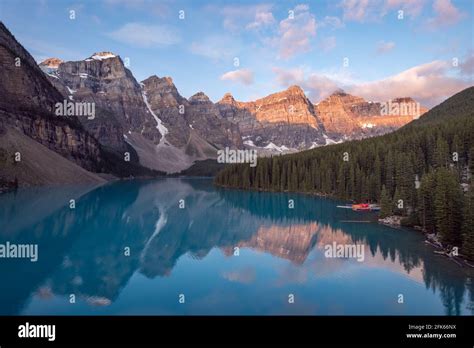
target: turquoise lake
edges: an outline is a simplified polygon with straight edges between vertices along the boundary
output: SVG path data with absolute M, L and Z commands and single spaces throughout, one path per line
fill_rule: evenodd
M 211 179 L 191 178 L 165 178 L 167 179 L 122 181 L 99 187 L 73 186 L 29 188 L 0 195 L 0 244 L 34 244 L 38 246 L 38 261 L 32 262 L 26 258 L 0 258 L 0 315 L 283 315 L 472 315 L 474 311 L 474 283 L 472 270 L 462 268 L 446 258 L 435 255 L 420 233 L 412 230 L 390 228 L 376 223 L 376 215 L 335 208 L 342 202 L 298 194 L 233 191 L 214 188 Z M 363 260 L 352 257 L 327 257 L 325 251 L 328 245 L 358 245 L 363 251 Z M 75 209 L 70 208 L 70 199 L 75 199 Z

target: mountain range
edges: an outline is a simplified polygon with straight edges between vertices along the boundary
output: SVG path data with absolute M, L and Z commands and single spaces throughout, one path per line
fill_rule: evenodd
M 373 102 L 338 90 L 317 104 L 313 104 L 299 86 L 292 86 L 287 89 L 253 101 L 237 101 L 229 92 L 215 104 L 201 91 L 188 98 L 181 96 L 171 77 L 158 77 L 154 75 L 139 83 L 119 56 L 109 52 L 98 52 L 83 60 L 65 62 L 58 58 L 50 58 L 38 64 L 0 21 L 0 54 L 1 58 L 0 103 L 0 159 L 4 164 L 0 179 L 6 182 L 16 180 L 23 184 L 39 184 L 53 182 L 102 181 L 109 174 L 116 176 L 145 175 L 181 172 L 199 161 L 216 158 L 218 149 L 256 149 L 261 156 L 295 152 L 344 141 L 369 137 L 390 132 L 408 123 L 428 110 L 408 96 L 384 102 Z M 95 117 L 71 117 L 54 115 L 54 106 L 63 103 L 95 103 Z M 418 105 L 417 109 L 410 108 L 407 112 L 392 112 L 385 107 L 392 104 Z M 19 151 L 23 156 L 23 161 L 13 161 L 12 156 Z

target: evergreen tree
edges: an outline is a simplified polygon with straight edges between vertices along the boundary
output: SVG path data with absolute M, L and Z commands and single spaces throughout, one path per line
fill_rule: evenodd
M 459 184 L 455 175 L 445 168 L 439 168 L 436 173 L 436 185 L 435 189 L 434 202 L 436 226 L 436 230 L 443 242 L 448 243 L 454 246 L 460 246 L 461 239 L 460 236 L 460 231 L 462 223 L 462 194 L 460 190 Z
M 280 168 L 279 166 L 276 158 L 272 158 L 272 173 L 271 171 L 272 179 L 272 189 L 275 190 L 280 190 Z
M 468 257 L 472 260 L 474 260 L 474 188 L 471 186 L 470 190 L 466 198 L 464 214 L 463 230 L 462 239 L 463 237 L 462 246 L 462 253 Z
M 346 185 L 345 170 L 344 165 L 340 165 L 338 173 L 337 184 L 338 184 L 337 189 L 337 195 L 342 198 L 345 198 L 346 196 Z
M 382 187 L 380 202 L 381 208 L 380 213 L 380 217 L 383 218 L 392 215 L 393 210 L 393 206 L 391 200 L 387 191 L 384 184 Z
M 282 166 L 282 170 L 280 184 L 280 189 L 281 191 L 285 191 L 286 190 L 287 174 L 287 161 L 285 161 Z
M 431 172 L 423 176 L 420 184 L 418 201 L 420 205 L 419 207 L 418 218 L 424 231 L 431 233 L 435 233 L 436 227 L 435 217 L 434 212 L 434 201 L 435 179 L 435 172 Z
M 470 149 L 469 154 L 469 169 L 471 180 L 472 181 L 474 181 L 472 178 L 474 177 L 474 147 L 473 145 Z
M 374 195 L 373 199 L 375 199 L 380 196 L 382 187 L 382 171 L 381 162 L 378 154 L 377 154 L 375 159 L 374 166 L 374 182 L 373 195 Z
M 448 144 L 446 140 L 441 137 L 443 136 L 438 136 L 437 143 L 436 141 L 435 158 L 435 166 L 438 167 L 448 167 L 449 149 Z
M 216 175 L 215 181 L 216 185 L 266 190 L 274 190 L 308 191 L 328 194 L 354 200 L 373 199 L 382 202 L 392 201 L 391 210 L 398 210 L 393 199 L 403 199 L 405 208 L 397 213 L 409 214 L 422 225 L 427 232 L 438 233 L 441 239 L 447 243 L 469 250 L 472 233 L 468 233 L 472 218 L 462 207 L 467 204 L 460 187 L 460 179 L 464 184 L 469 176 L 472 187 L 474 172 L 474 88 L 469 88 L 439 105 L 417 120 L 392 133 L 377 137 L 327 146 L 297 153 L 279 156 L 278 159 L 259 159 L 256 169 L 244 165 L 229 165 Z M 341 154 L 348 152 L 350 157 L 348 162 L 341 162 Z M 452 151 L 459 154 L 457 165 L 453 166 Z M 413 183 L 417 174 L 421 184 L 417 191 Z M 388 212 L 385 208 L 382 215 Z
M 250 188 L 250 184 L 249 167 L 247 166 L 245 166 L 243 170 L 242 177 L 242 185 L 241 187 L 245 189 L 249 189 Z

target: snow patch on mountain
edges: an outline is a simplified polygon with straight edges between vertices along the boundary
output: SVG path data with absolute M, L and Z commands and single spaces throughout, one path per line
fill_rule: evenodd
M 271 142 L 263 148 L 280 152 L 282 152 L 290 150 L 289 148 L 284 145 L 280 146 L 275 145 L 275 144 Z
M 102 60 L 111 58 L 115 58 L 117 56 L 110 52 L 100 52 L 94 54 L 88 59 L 86 59 L 86 61 L 97 60 Z
M 257 147 L 252 140 L 246 140 L 242 142 L 244 143 L 242 144 L 254 147 Z
M 73 94 L 77 91 L 72 89 L 68 86 L 66 86 L 67 89 L 70 94 Z
M 329 137 L 325 134 L 323 134 L 323 136 L 325 140 L 325 145 L 338 144 L 343 142 L 343 140 L 342 139 L 337 141 L 334 140 Z M 312 146 L 311 148 L 313 148 Z
M 149 113 L 154 117 L 157 123 L 156 127 L 162 136 L 160 140 L 159 146 L 165 144 L 165 137 L 168 133 L 168 130 L 164 125 L 161 120 L 152 110 L 147 98 L 146 93 L 145 91 L 142 91 L 142 94 L 144 102 L 147 108 Z

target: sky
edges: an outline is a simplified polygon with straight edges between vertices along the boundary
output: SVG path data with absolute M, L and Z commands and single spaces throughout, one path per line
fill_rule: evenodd
M 227 91 L 240 101 L 253 100 L 284 89 L 292 85 L 299 85 L 313 102 L 319 101 L 338 89 L 375 101 L 384 101 L 394 97 L 410 96 L 428 107 L 432 107 L 448 97 L 473 84 L 474 62 L 474 0 L 348 0 L 276 1 L 160 0 L 0 0 L 0 19 L 38 62 L 50 57 L 56 57 L 68 61 L 89 58 L 94 52 L 111 51 L 129 62 L 129 68 L 139 82 L 152 75 L 171 77 L 180 93 L 187 98 L 202 90 L 216 103 Z

